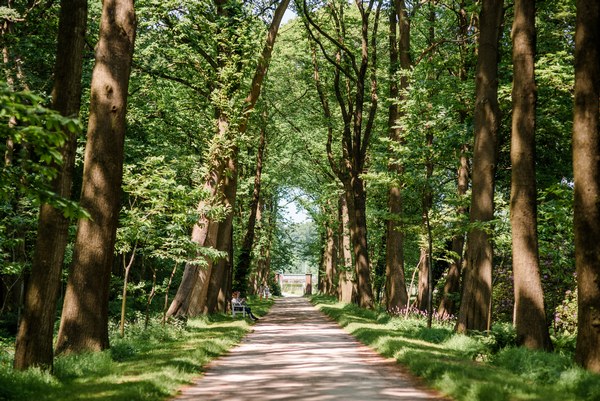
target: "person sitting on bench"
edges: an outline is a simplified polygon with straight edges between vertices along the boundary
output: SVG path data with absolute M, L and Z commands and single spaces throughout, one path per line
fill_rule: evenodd
M 233 309 L 233 304 L 236 303 L 242 305 L 243 305 L 245 311 L 251 319 L 255 321 L 259 320 L 256 316 L 252 314 L 251 309 L 251 308 L 247 306 L 245 299 L 246 298 L 240 298 L 240 291 L 234 291 L 232 295 L 232 307 Z

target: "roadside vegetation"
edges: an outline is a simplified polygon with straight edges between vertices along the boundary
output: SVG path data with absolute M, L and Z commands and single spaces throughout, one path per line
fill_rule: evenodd
M 35 400 L 46 401 L 60 400 L 137 401 L 155 401 L 169 399 L 177 393 L 178 389 L 200 375 L 209 362 L 223 354 L 239 342 L 251 328 L 251 323 L 247 320 L 222 314 L 216 314 L 183 321 L 175 321 L 163 326 L 158 316 L 145 329 L 143 319 L 128 325 L 125 336 L 120 338 L 118 324 L 113 324 L 111 330 L 111 348 L 102 352 L 56 357 L 53 374 L 37 369 L 30 369 L 22 372 L 12 369 L 14 338 L 0 338 L 0 400 L 23 401 Z M 259 317 L 265 314 L 274 301 L 251 299 L 253 310 Z
M 515 401 L 519 400 L 570 401 L 592 401 L 600 399 L 600 376 L 584 370 L 573 362 L 574 337 L 552 339 L 556 346 L 555 352 L 532 351 L 522 347 L 516 347 L 514 330 L 509 324 L 494 325 L 490 333 L 475 334 L 468 336 L 454 332 L 454 319 L 434 322 L 431 328 L 427 328 L 427 318 L 417 313 L 393 316 L 382 310 L 367 310 L 359 308 L 355 305 L 339 303 L 333 297 L 315 296 L 311 300 L 321 311 L 335 320 L 358 340 L 374 349 L 383 356 L 396 359 L 398 363 L 405 366 L 415 375 L 422 378 L 431 386 L 458 401 Z

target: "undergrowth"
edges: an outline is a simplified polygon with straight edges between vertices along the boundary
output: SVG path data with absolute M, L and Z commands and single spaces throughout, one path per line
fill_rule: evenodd
M 238 343 L 251 327 L 249 321 L 220 314 L 162 326 L 159 317 L 149 323 L 148 329 L 144 327 L 143 321 L 128 323 L 123 339 L 117 334 L 116 325 L 111 330 L 111 348 L 102 352 L 62 356 L 55 358 L 53 374 L 36 369 L 20 372 L 12 370 L 13 342 L 6 339 L 0 339 L 0 400 L 23 401 L 93 400 L 106 401 L 157 401 L 171 398 L 181 386 L 188 383 L 202 372 L 205 365 Z M 265 314 L 273 301 L 257 301 L 251 304 L 259 315 Z
M 338 303 L 331 298 L 316 296 L 311 300 L 322 311 L 334 319 L 357 339 L 373 348 L 384 356 L 394 358 L 416 375 L 423 378 L 434 388 L 458 401 L 519 401 L 523 400 L 556 401 L 600 401 L 600 376 L 584 370 L 574 364 L 568 339 L 563 339 L 558 351 L 552 353 L 530 350 L 515 346 L 515 334 L 511 325 L 503 324 L 495 325 L 490 333 L 474 333 L 468 336 L 455 333 L 453 322 L 447 321 L 437 322 L 427 329 L 426 318 L 417 314 L 391 316 L 384 311 L 365 310 L 353 305 Z

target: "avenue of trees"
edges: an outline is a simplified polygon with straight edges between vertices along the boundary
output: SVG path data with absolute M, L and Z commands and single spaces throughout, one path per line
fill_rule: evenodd
M 233 289 L 252 295 L 263 284 L 274 285 L 274 274 L 300 259 L 319 268 L 318 291 L 365 308 L 383 308 L 391 314 L 422 312 L 430 319 L 452 320 L 458 333 L 489 332 L 496 323 L 513 323 L 519 346 L 550 351 L 556 338 L 571 339 L 575 361 L 587 369 L 600 373 L 600 42 L 600 6 L 595 0 L 369 0 L 365 1 L 177 0 L 60 0 L 4 0 L 0 6 L 0 38 L 3 74 L 0 85 L 3 166 L 0 178 L 0 336 L 16 338 L 14 368 L 52 368 L 54 355 L 107 349 L 110 321 L 119 322 L 122 334 L 128 321 L 158 319 L 164 324 L 199 315 L 226 312 Z M 280 205 L 296 201 L 315 223 L 285 230 Z M 286 9 L 293 19 L 282 22 Z

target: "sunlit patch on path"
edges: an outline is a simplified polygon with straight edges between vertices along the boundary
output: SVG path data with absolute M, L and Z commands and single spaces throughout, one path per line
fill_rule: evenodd
M 362 401 L 381 400 L 443 400 L 419 388 L 391 363 L 356 341 L 312 306 L 306 299 L 297 297 L 277 300 L 270 313 L 259 321 L 254 331 L 245 338 L 242 344 L 210 366 L 205 375 L 192 386 L 185 388 L 176 400 L 211 400 L 215 401 L 274 400 L 358 400 Z

